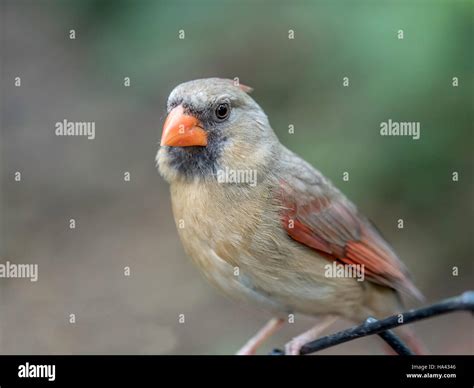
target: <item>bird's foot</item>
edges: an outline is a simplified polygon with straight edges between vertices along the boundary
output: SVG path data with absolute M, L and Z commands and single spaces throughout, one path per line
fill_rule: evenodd
M 253 337 L 235 354 L 238 355 L 254 355 L 261 344 L 275 332 L 284 324 L 284 320 L 280 318 L 273 318 Z
M 300 355 L 300 351 L 303 346 L 304 345 L 308 342 L 306 338 L 296 337 L 295 337 L 285 345 L 285 355 Z
M 292 339 L 292 340 L 285 345 L 285 355 L 300 355 L 300 351 L 303 346 L 307 343 L 312 341 L 318 338 L 325 329 L 333 324 L 338 318 L 335 316 L 328 316 L 320 322 L 315 326 L 309 330 Z

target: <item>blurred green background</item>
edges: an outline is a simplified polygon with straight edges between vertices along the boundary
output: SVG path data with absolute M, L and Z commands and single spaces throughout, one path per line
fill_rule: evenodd
M 272 1 L 11 1 L 1 0 L 2 117 L 1 122 L 1 262 L 39 263 L 39 282 L 0 278 L 0 353 L 118 353 L 233 354 L 269 317 L 265 312 L 227 300 L 205 282 L 183 253 L 171 214 L 168 186 L 156 172 L 154 158 L 158 147 L 167 96 L 177 83 L 213 76 L 238 79 L 256 90 L 252 95 L 263 108 L 280 140 L 323 172 L 375 222 L 409 268 L 428 302 L 460 293 L 473 285 L 473 156 L 473 2 L 465 1 L 348 2 Z M 473 353 L 474 344 L 471 317 L 460 312 L 417 324 L 417 330 L 433 353 Z M 96 139 L 54 136 L 54 123 L 64 120 L 96 122 Z M 421 138 L 379 136 L 380 121 L 420 121 Z M 383 352 L 377 339 L 368 338 L 326 350 L 326 354 L 370 354 Z M 299 316 L 261 350 L 263 354 L 310 327 L 314 320 Z M 69 218 L 76 219 L 77 229 L 69 230 Z M 16 75 L 22 78 L 21 88 L 13 86 Z M 16 171 L 23 173 L 21 183 L 12 178 Z M 131 87 L 123 87 L 124 76 L 131 78 Z M 131 277 L 124 277 L 124 266 L 131 267 Z M 344 171 L 351 173 L 349 182 L 341 180 Z M 339 322 L 332 330 L 348 326 L 350 322 Z M 186 323 L 178 324 L 178 314 L 185 314 Z M 125 171 L 131 172 L 131 182 L 122 179 Z M 459 77 L 459 87 L 452 87 L 452 77 Z M 76 314 L 76 324 L 69 324 L 70 313 Z M 76 40 L 69 39 L 69 30 L 76 30 Z M 404 230 L 396 228 L 399 219 L 404 219 Z M 452 172 L 459 172 L 459 181 L 453 183 Z M 288 134 L 288 125 L 295 125 L 295 134 Z M 459 276 L 452 276 L 453 265 L 459 268 Z M 343 77 L 349 77 L 349 87 L 343 87 Z M 178 30 L 184 30 L 185 39 L 179 39 Z M 291 28 L 296 39 L 287 39 Z M 401 28 L 405 39 L 397 39 Z

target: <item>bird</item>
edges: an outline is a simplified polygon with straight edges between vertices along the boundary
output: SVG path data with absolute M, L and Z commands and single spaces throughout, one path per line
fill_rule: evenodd
M 156 159 L 159 172 L 169 184 L 173 214 L 184 250 L 208 281 L 227 296 L 245 303 L 252 303 L 271 314 L 271 319 L 236 354 L 254 355 L 260 346 L 286 323 L 289 314 L 300 314 L 318 318 L 319 322 L 307 331 L 291 339 L 285 346 L 285 354 L 298 355 L 304 344 L 317 338 L 340 317 L 360 324 L 369 317 L 382 318 L 402 311 L 402 294 L 421 299 L 422 295 L 414 284 L 406 267 L 372 222 L 359 211 L 356 206 L 319 171 L 281 143 L 272 128 L 265 112 L 250 95 L 253 89 L 234 80 L 222 78 L 204 78 L 181 83 L 172 90 L 167 101 L 167 114 Z M 328 264 L 361 269 L 363 280 L 348 276 L 328 275 Z M 404 327 L 404 340 L 419 352 L 423 351 L 421 341 Z

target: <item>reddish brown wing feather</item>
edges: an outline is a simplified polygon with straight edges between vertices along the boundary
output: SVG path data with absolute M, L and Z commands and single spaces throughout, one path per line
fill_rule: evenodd
M 376 283 L 406 292 L 418 298 L 423 298 L 411 281 L 405 267 L 381 236 L 368 221 L 359 215 L 353 205 L 342 197 L 329 197 L 324 195 L 309 197 L 307 192 L 300 194 L 286 184 L 282 184 L 281 199 L 284 209 L 282 213 L 283 226 L 290 237 L 299 242 L 317 251 L 330 260 L 336 260 L 344 264 L 357 264 L 364 265 L 364 274 L 370 280 Z

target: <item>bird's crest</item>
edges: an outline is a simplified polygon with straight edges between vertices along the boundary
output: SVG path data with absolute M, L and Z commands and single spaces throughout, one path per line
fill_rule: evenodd
M 233 78 L 235 79 L 228 79 L 228 81 L 232 83 L 235 86 L 239 88 L 246 93 L 249 94 L 253 91 L 253 88 L 249 86 L 245 85 L 241 83 L 238 77 Z

